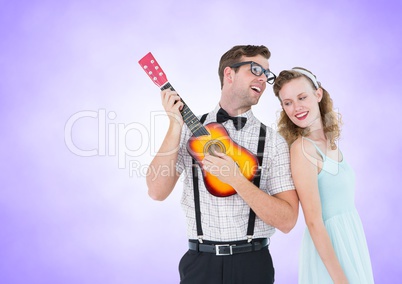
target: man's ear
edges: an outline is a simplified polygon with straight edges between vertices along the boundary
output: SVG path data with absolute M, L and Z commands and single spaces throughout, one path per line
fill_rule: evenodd
M 233 72 L 234 72 L 232 68 L 228 67 L 226 67 L 223 72 L 224 76 L 225 79 L 228 80 L 229 83 L 231 83 L 233 78 Z

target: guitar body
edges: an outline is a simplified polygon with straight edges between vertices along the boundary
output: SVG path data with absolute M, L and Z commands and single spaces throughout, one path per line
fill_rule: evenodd
M 192 136 L 187 143 L 187 149 L 191 156 L 201 165 L 201 162 L 207 153 L 212 154 L 216 151 L 224 153 L 232 158 L 238 165 L 242 174 L 249 180 L 252 181 L 258 169 L 258 161 L 255 155 L 243 147 L 239 145 L 230 138 L 228 133 L 224 126 L 218 123 L 210 123 L 204 126 L 209 133 L 208 135 L 198 136 Z M 226 197 L 235 194 L 236 192 L 231 186 L 221 181 L 215 176 L 205 171 L 201 167 L 203 175 L 203 180 L 208 191 L 213 195 L 219 197 Z

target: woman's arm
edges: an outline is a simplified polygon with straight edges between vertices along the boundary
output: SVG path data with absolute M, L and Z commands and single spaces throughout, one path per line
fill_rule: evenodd
M 318 164 L 321 159 L 312 143 L 305 140 L 299 139 L 292 144 L 291 151 L 291 169 L 293 178 L 302 208 L 307 226 L 315 246 L 334 283 L 349 283 L 338 260 L 322 218 L 322 211 L 317 179 L 318 169 Z

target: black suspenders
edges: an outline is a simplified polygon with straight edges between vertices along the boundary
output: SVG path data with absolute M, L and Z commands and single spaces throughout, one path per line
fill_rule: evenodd
M 196 220 L 197 236 L 200 243 L 204 242 L 203 241 L 203 233 L 201 223 L 201 216 L 200 203 L 198 181 L 198 170 L 196 161 L 192 158 L 192 164 L 193 186 L 194 192 L 195 214 Z M 257 172 L 253 180 L 255 186 L 259 187 L 260 183 L 261 175 L 261 169 L 263 160 L 263 156 L 265 144 L 266 130 L 266 126 L 261 122 L 257 152 L 257 157 L 259 164 Z M 247 236 L 248 242 L 251 242 L 254 234 L 255 221 L 256 215 L 254 211 L 250 208 L 249 218 L 247 232 Z M 208 114 L 204 114 L 199 121 L 203 124 Z
M 259 188 L 260 184 L 261 176 L 261 171 L 263 159 L 264 150 L 265 146 L 266 130 L 266 126 L 262 123 L 261 123 L 258 146 L 257 151 L 257 157 L 259 164 L 259 166 L 256 174 L 253 180 L 254 185 Z M 252 238 L 254 234 L 255 219 L 256 215 L 254 211 L 250 208 L 249 218 L 247 232 L 247 236 L 248 242 L 251 242 Z
M 201 219 L 200 200 L 199 196 L 198 177 L 198 168 L 195 159 L 192 159 L 192 164 L 193 184 L 194 197 L 195 209 L 196 224 L 197 232 L 197 237 L 200 243 L 204 242 L 203 241 L 203 233 L 201 223 Z M 203 124 L 208 114 L 204 114 L 200 119 L 200 123 Z

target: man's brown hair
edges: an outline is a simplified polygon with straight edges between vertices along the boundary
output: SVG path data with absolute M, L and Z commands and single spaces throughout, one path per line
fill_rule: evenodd
M 225 53 L 222 56 L 220 60 L 218 72 L 221 84 L 221 89 L 223 86 L 223 73 L 225 68 L 239 62 L 242 57 L 253 57 L 259 55 L 261 55 L 267 59 L 270 59 L 271 54 L 267 47 L 263 45 L 258 46 L 252 45 L 238 45 L 233 47 Z M 237 68 L 235 68 L 235 72 L 237 72 Z

